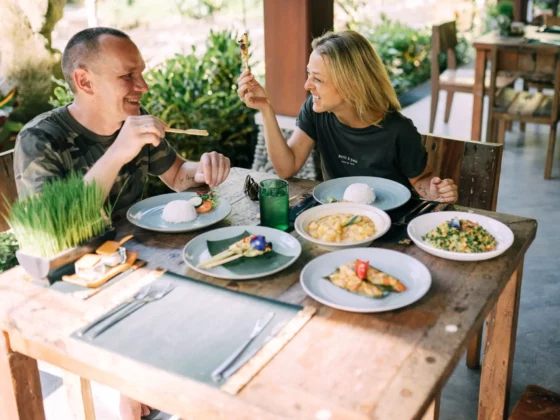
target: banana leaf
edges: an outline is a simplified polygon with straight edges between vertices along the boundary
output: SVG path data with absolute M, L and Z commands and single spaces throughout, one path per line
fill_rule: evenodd
M 271 251 L 259 256 L 250 258 L 243 257 L 221 266 L 236 274 L 257 274 L 262 272 L 269 271 L 279 268 L 286 264 L 292 257 L 281 254 L 275 251 L 273 242 Z M 212 256 L 228 249 L 230 245 L 252 234 L 246 231 L 237 236 L 217 241 L 207 241 L 208 250 Z

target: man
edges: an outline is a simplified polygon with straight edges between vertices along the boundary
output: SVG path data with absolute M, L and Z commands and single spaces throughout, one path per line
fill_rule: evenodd
M 118 30 L 106 28 L 90 28 L 77 33 L 68 42 L 62 58 L 63 73 L 75 96 L 73 103 L 38 116 L 23 128 L 16 141 L 14 166 L 19 197 L 41 191 L 46 180 L 67 176 L 72 169 L 83 173 L 86 181 L 97 180 L 113 205 L 120 193 L 115 209 L 122 209 L 140 199 L 148 173 L 158 176 L 171 188 L 178 192 L 203 182 L 213 187 L 223 182 L 229 174 L 230 162 L 228 158 L 216 152 L 202 154 L 200 162 L 188 162 L 178 156 L 165 139 L 166 123 L 148 114 L 140 106 L 140 99 L 148 88 L 142 76 L 145 65 L 139 50 L 126 34 Z M 151 411 L 147 407 L 122 395 L 120 406 L 122 420 L 137 420 Z
M 148 114 L 140 107 L 140 99 L 148 88 L 142 76 L 145 65 L 139 50 L 125 33 L 111 28 L 91 28 L 79 32 L 70 39 L 63 54 L 62 65 L 64 76 L 75 96 L 73 103 L 38 116 L 26 125 L 20 133 L 16 142 L 14 167 L 18 192 L 20 197 L 42 190 L 43 184 L 49 179 L 67 176 L 72 169 L 83 173 L 86 181 L 96 180 L 102 187 L 113 205 L 120 192 L 116 209 L 122 209 L 140 199 L 148 173 L 159 176 L 172 190 L 181 191 L 201 183 L 214 187 L 224 181 L 229 174 L 230 162 L 228 158 L 215 152 L 203 154 L 199 162 L 187 162 L 176 153 L 165 139 L 166 123 Z

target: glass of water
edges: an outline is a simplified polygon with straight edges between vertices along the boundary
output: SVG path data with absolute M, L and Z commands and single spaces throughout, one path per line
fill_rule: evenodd
M 280 179 L 268 179 L 260 182 L 259 194 L 261 225 L 277 229 L 284 231 L 288 230 L 289 200 L 288 182 Z

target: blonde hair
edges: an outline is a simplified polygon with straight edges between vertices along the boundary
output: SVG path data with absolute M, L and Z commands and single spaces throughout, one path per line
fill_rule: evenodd
M 354 31 L 345 31 L 337 33 L 329 32 L 313 40 L 312 45 L 313 51 L 321 55 L 325 61 L 328 72 L 332 79 L 334 85 L 344 101 L 354 106 L 361 120 L 374 125 L 378 125 L 389 111 L 399 111 L 401 107 L 384 65 L 371 44 L 366 38 Z

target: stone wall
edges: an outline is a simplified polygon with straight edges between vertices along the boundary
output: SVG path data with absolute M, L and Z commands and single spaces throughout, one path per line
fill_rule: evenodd
M 252 170 L 271 173 L 275 173 L 266 151 L 262 120 L 262 116 L 259 112 L 255 117 L 255 121 L 259 128 L 258 138 L 253 161 Z M 320 157 L 314 148 L 302 169 L 296 175 L 296 177 L 305 179 L 322 180 L 320 165 Z M 277 116 L 278 121 L 283 135 L 286 140 L 291 136 L 295 128 L 295 124 L 296 118 L 281 116 Z

